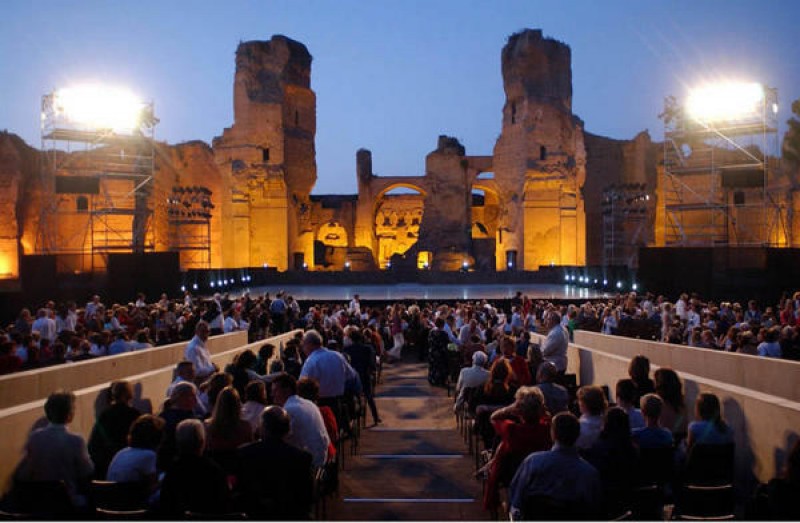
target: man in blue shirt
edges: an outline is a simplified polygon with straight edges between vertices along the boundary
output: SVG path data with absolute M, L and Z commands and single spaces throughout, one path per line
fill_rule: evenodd
M 322 346 L 322 337 L 317 331 L 312 329 L 303 334 L 302 349 L 306 357 L 300 374 L 301 378 L 306 377 L 315 379 L 319 382 L 320 394 L 318 405 L 323 406 L 330 406 L 336 416 L 338 422 L 346 421 L 343 416 L 341 404 L 344 398 L 345 389 L 348 382 L 354 383 L 359 381 L 358 375 L 341 353 L 330 350 Z
M 599 474 L 593 466 L 581 458 L 575 445 L 580 433 L 580 425 L 578 420 L 572 413 L 564 412 L 553 417 L 551 432 L 552 438 L 555 443 L 550 451 L 534 452 L 523 461 L 512 480 L 509 491 L 511 520 L 531 519 L 531 514 L 523 514 L 526 499 L 532 496 L 543 496 L 568 506 L 573 515 L 591 516 L 597 513 L 601 499 L 601 487 Z

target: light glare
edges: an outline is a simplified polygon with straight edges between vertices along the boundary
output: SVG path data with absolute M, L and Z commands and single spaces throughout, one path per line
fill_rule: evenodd
M 145 104 L 135 95 L 127 89 L 97 84 L 89 84 L 60 89 L 56 93 L 54 107 L 57 112 L 71 123 L 93 127 L 99 129 L 111 129 L 115 131 L 129 131 L 137 128 L 140 123 Z
M 757 83 L 735 82 L 724 82 L 716 84 L 705 85 L 691 90 L 687 99 L 686 108 L 692 118 L 702 122 L 725 121 L 733 121 L 759 114 L 760 109 L 765 95 L 763 86 Z

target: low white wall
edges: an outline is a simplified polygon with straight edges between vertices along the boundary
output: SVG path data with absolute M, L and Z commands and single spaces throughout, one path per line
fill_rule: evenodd
M 771 394 L 704 376 L 711 371 L 700 361 L 695 372 L 689 372 L 687 360 L 676 360 L 681 367 L 659 364 L 641 347 L 636 347 L 636 343 L 648 344 L 639 340 L 629 340 L 625 345 L 631 355 L 614 353 L 610 343 L 601 348 L 576 343 L 570 344 L 568 351 L 568 372 L 577 374 L 579 384 L 608 385 L 613 399 L 617 380 L 628 377 L 627 369 L 632 355 L 644 354 L 650 357 L 653 370 L 662 366 L 672 368 L 678 372 L 684 384 L 687 411 L 693 420 L 694 402 L 700 392 L 712 392 L 720 398 L 724 418 L 734 430 L 736 443 L 736 486 L 744 496 L 751 493 L 756 481 L 767 482 L 781 471 L 790 448 L 800 436 L 800 403 Z M 593 341 L 597 338 L 583 337 L 584 340 Z M 671 361 L 662 357 L 661 363 Z M 537 336 L 539 342 L 544 338 Z
M 181 360 L 188 341 L 116 355 L 36 369 L 0 376 L 0 409 L 6 408 L 45 398 L 53 391 L 58 389 L 75 390 L 98 384 L 112 381 L 174 364 Z M 207 346 L 211 354 L 224 352 L 247 343 L 247 332 L 235 332 L 209 338 Z
M 105 382 L 72 391 L 76 394 L 76 412 L 73 422 L 69 425 L 70 430 L 83 436 L 87 441 L 95 421 L 95 405 L 105 393 L 112 380 L 125 379 L 132 383 L 135 393 L 134 406 L 145 412 L 158 413 L 165 398 L 165 392 L 172 380 L 174 368 L 179 358 L 160 368 L 139 374 L 119 376 Z M 11 474 L 21 458 L 24 445 L 31 430 L 46 422 L 43 408 L 46 398 L 0 410 L 0 432 L 3 436 L 3 441 L 0 447 L 0 493 L 8 487 Z M 272 343 L 277 347 L 273 360 L 278 358 L 285 342 L 295 335 L 295 331 L 287 333 L 251 344 L 238 346 L 212 355 L 212 361 L 222 369 L 233 360 L 236 355 L 248 349 L 256 352 L 264 343 Z
M 707 378 L 796 401 L 800 401 L 800 362 L 712 350 L 636 339 L 577 330 L 574 337 L 577 344 L 630 358 L 638 354 L 646 355 L 653 364 L 672 368 L 680 372 L 685 371 Z

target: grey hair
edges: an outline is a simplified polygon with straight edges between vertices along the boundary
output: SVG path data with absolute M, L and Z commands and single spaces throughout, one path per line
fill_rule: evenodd
M 539 415 L 544 407 L 545 403 L 543 393 L 536 387 L 524 386 L 519 388 L 515 394 L 516 403 L 520 410 L 524 418 L 534 418 Z
M 175 439 L 177 448 L 180 454 L 195 454 L 203 451 L 206 439 L 204 425 L 199 419 L 187 419 L 180 422 L 177 426 L 175 432 Z
M 321 347 L 323 342 L 322 343 L 322 338 L 320 334 L 314 329 L 309 329 L 311 330 L 306 331 L 303 337 L 303 343 L 309 342 L 316 347 Z

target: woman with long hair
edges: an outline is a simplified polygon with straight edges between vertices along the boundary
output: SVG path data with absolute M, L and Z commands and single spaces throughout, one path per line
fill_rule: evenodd
M 696 420 L 688 425 L 687 447 L 697 444 L 712 445 L 719 445 L 733 443 L 733 434 L 732 430 L 722 417 L 719 398 L 713 393 L 704 392 L 698 395 L 695 405 L 695 412 Z
M 655 381 L 655 392 L 661 398 L 664 403 L 659 421 L 661 426 L 671 432 L 676 442 L 682 440 L 686 435 L 688 423 L 684 399 L 682 383 L 677 373 L 673 370 L 669 368 L 660 368 L 654 373 Z
M 394 345 L 387 353 L 391 361 L 400 361 L 402 351 L 405 341 L 403 331 L 402 306 L 401 304 L 395 304 L 392 309 L 389 326 L 391 335 L 393 336 Z
M 219 451 L 234 450 L 243 444 L 253 441 L 253 432 L 250 423 L 241 418 L 242 406 L 238 392 L 231 386 L 227 386 L 218 394 L 211 418 L 206 421 L 207 451 Z

